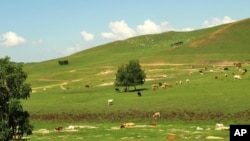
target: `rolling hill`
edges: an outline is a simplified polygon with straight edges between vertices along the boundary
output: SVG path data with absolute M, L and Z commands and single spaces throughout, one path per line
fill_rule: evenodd
M 31 113 L 32 119 L 51 120 L 91 120 L 98 115 L 98 120 L 118 121 L 135 119 L 142 120 L 150 117 L 150 113 L 157 111 L 161 111 L 165 120 L 173 117 L 173 120 L 200 120 L 216 122 L 222 120 L 229 122 L 248 121 L 250 102 L 249 104 L 250 91 L 249 87 L 250 73 L 241 75 L 243 69 L 249 70 L 249 53 L 250 19 L 246 19 L 238 22 L 190 32 L 168 32 L 159 34 L 139 36 L 122 41 L 118 41 L 99 46 L 65 57 L 38 63 L 24 64 L 24 71 L 28 73 L 28 78 L 27 83 L 31 84 L 32 92 L 30 99 L 22 101 L 24 108 Z M 133 90 L 127 93 L 123 92 L 117 93 L 113 84 L 118 66 L 128 63 L 132 59 L 139 59 L 142 66 L 146 74 L 146 80 L 145 84 L 141 86 L 137 86 L 137 90 L 141 90 L 143 96 L 139 98 Z M 172 84 L 172 88 L 152 90 L 151 85 L 166 82 Z M 239 74 L 242 78 L 241 80 L 233 80 L 232 73 Z M 69 60 L 69 65 L 59 65 L 58 60 Z M 242 67 L 241 71 L 232 64 L 236 62 L 242 62 Z M 114 99 L 114 105 L 108 107 L 107 102 L 108 99 Z M 204 75 L 200 75 L 200 70 L 204 70 Z M 83 87 L 87 84 L 91 85 L 90 88 Z M 223 71 L 223 67 L 228 67 L 227 71 Z M 185 83 L 186 79 L 190 79 L 190 83 Z M 181 81 L 183 85 L 175 85 Z M 176 43 L 180 44 L 172 46 Z
M 246 71 L 242 76 L 242 70 L 250 70 L 249 58 L 250 30 L 250 19 L 244 20 L 211 28 L 203 29 L 190 32 L 169 32 L 158 34 L 140 36 L 121 41 L 117 41 L 99 46 L 62 58 L 36 63 L 24 64 L 24 71 L 28 73 L 28 78 L 27 83 L 31 84 L 32 90 L 31 97 L 27 100 L 22 100 L 22 106 L 29 112 L 31 120 L 35 125 L 35 131 L 42 129 L 54 129 L 58 125 L 66 127 L 69 125 L 87 124 L 96 125 L 101 128 L 83 130 L 79 128 L 79 133 L 75 132 L 52 132 L 49 134 L 41 134 L 34 132 L 32 140 L 49 138 L 53 140 L 61 140 L 65 138 L 75 140 L 79 137 L 89 135 L 90 140 L 96 139 L 105 140 L 120 139 L 125 136 L 132 136 L 131 131 L 139 138 L 146 137 L 150 140 L 162 140 L 171 129 L 182 128 L 175 133 L 180 136 L 181 141 L 184 136 L 195 140 L 204 139 L 208 135 L 222 136 L 227 141 L 229 132 L 213 130 L 215 123 L 222 123 L 226 125 L 235 124 L 245 124 L 250 122 L 249 117 L 250 113 L 249 106 L 250 91 L 249 87 L 250 73 Z M 130 92 L 123 92 L 123 87 L 118 87 L 122 92 L 116 92 L 113 84 L 118 66 L 128 63 L 130 59 L 139 59 L 140 62 L 147 76 L 145 84 L 141 86 L 137 86 L 137 90 L 130 89 Z M 111 131 L 109 127 L 118 125 L 124 122 L 134 122 L 137 124 L 147 124 L 151 121 L 157 121 L 157 126 L 145 128 L 118 130 Z M 172 84 L 173 88 L 158 88 L 156 91 L 151 89 L 152 84 L 159 84 L 159 82 Z M 161 112 L 161 118 L 157 119 L 152 118 L 152 114 L 156 112 Z M 69 60 L 69 65 L 58 65 L 59 60 Z M 241 62 L 243 68 L 239 69 L 232 64 L 236 62 Z M 236 81 L 231 74 L 237 74 L 243 78 Z M 208 128 L 206 130 L 197 132 L 194 127 Z M 114 99 L 113 105 L 107 105 L 107 99 Z M 137 93 L 138 89 L 141 92 L 142 96 L 138 98 Z M 91 86 L 88 88 L 84 87 L 87 83 Z M 105 132 L 110 136 L 103 136 Z M 185 127 L 188 132 L 182 129 Z
M 236 61 L 248 61 L 250 56 L 249 57 L 250 47 L 249 49 L 250 42 L 249 38 L 250 34 L 250 19 L 246 19 L 240 21 L 215 27 L 188 32 L 167 32 L 159 34 L 145 35 L 131 38 L 121 41 L 117 41 L 92 48 L 82 51 L 67 57 L 36 63 L 25 64 L 24 67 L 25 71 L 29 73 L 28 83 L 31 83 L 33 87 L 42 87 L 46 85 L 52 85 L 65 82 L 65 80 L 78 81 L 82 80 L 82 83 L 99 83 L 100 78 L 96 79 L 95 75 L 102 72 L 109 71 L 113 74 L 100 79 L 104 80 L 109 79 L 114 79 L 114 72 L 117 68 L 119 66 L 126 63 L 132 59 L 139 59 L 141 63 L 145 68 L 150 65 L 146 64 L 198 64 L 211 63 L 225 61 L 231 62 Z M 69 60 L 69 65 L 62 66 L 58 65 L 59 60 Z M 183 42 L 183 44 L 173 46 L 170 45 L 178 42 Z

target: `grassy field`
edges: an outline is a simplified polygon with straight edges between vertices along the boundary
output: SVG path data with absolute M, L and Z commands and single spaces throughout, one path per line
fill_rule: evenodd
M 196 139 L 200 140 L 204 139 L 208 136 L 217 136 L 228 140 L 229 131 L 218 131 L 214 130 L 216 123 L 222 123 L 226 126 L 233 124 L 244 124 L 249 123 L 249 105 L 250 90 L 248 87 L 250 78 L 248 73 L 243 76 L 242 80 L 234 80 L 231 74 L 232 72 L 239 73 L 235 66 L 229 66 L 229 71 L 223 71 L 221 66 L 206 66 L 207 70 L 203 70 L 203 76 L 199 72 L 200 69 L 205 68 L 205 66 L 201 66 L 191 69 L 185 65 L 177 66 L 146 66 L 152 69 L 146 69 L 149 77 L 145 84 L 136 88 L 142 92 L 142 97 L 137 97 L 137 92 L 132 87 L 130 92 L 116 92 L 111 80 L 103 82 L 97 82 L 89 88 L 85 88 L 79 81 L 69 83 L 64 82 L 65 91 L 59 87 L 63 85 L 55 85 L 45 88 L 37 88 L 28 101 L 23 101 L 23 105 L 31 114 L 31 118 L 35 125 L 35 133 L 31 137 L 38 140 L 40 139 L 57 140 L 63 139 L 68 140 L 82 139 L 83 140 L 105 140 L 132 139 L 149 140 L 153 138 L 157 140 L 165 139 L 170 134 L 177 135 L 179 139 Z M 75 132 L 71 132 L 63 131 L 59 133 L 55 132 L 54 127 L 59 126 L 67 127 L 70 125 L 93 126 L 97 128 L 80 128 Z M 151 85 L 160 82 L 167 82 L 172 84 L 174 88 L 152 90 Z M 139 127 L 124 129 L 119 129 L 119 125 L 124 122 L 135 122 Z M 152 114 L 157 111 L 161 111 L 161 119 L 156 119 L 152 118 Z M 42 129 L 46 129 L 51 132 L 46 135 L 38 132 Z M 108 105 L 107 100 L 111 98 L 115 100 L 113 105 Z M 154 121 L 158 124 L 155 126 L 149 126 L 150 121 Z M 182 85 L 174 84 L 179 80 L 183 81 Z M 200 126 L 205 130 L 199 131 L 195 130 Z M 102 76 L 115 74 L 111 72 Z M 249 65 L 245 64 L 244 67 L 249 69 Z M 186 79 L 190 79 L 190 83 L 185 82 Z M 228 73 L 228 77 L 223 76 Z M 214 79 L 216 75 L 219 79 Z M 188 73 L 193 72 L 191 76 Z
M 38 63 L 32 63 L 24 64 L 24 69 L 29 75 L 27 82 L 31 84 L 33 91 L 30 98 L 26 101 L 22 101 L 24 109 L 29 111 L 31 120 L 35 127 L 34 134 L 30 137 L 34 140 L 115 140 L 123 139 L 126 140 L 130 139 L 143 140 L 166 140 L 167 135 L 176 135 L 181 140 L 191 139 L 206 140 L 206 136 L 217 136 L 229 140 L 229 132 L 214 130 L 216 123 L 222 123 L 226 126 L 233 124 L 249 124 L 250 106 L 249 100 L 250 96 L 250 89 L 249 87 L 250 75 L 248 71 L 245 75 L 241 75 L 244 68 L 249 70 L 249 48 L 250 40 L 247 39 L 250 35 L 249 19 L 238 22 L 206 29 L 189 32 L 170 32 L 153 35 L 146 35 L 133 38 L 122 41 L 118 41 L 89 49 L 67 57 Z M 131 87 L 129 92 L 120 92 L 116 92 L 113 84 L 118 66 L 127 63 L 132 59 L 138 59 L 146 73 L 147 79 L 144 85 L 138 86 L 136 90 Z M 172 88 L 152 90 L 151 85 L 160 83 L 172 83 Z M 133 122 L 137 125 L 133 128 L 119 129 L 119 125 L 124 122 Z M 58 65 L 58 60 L 69 60 L 69 65 L 62 66 Z M 66 128 L 70 125 L 78 126 L 77 131 L 67 131 Z M 161 112 L 161 118 L 157 119 L 152 118 L 153 112 Z M 232 73 L 239 74 L 243 78 L 240 80 L 234 80 Z M 64 130 L 60 132 L 53 131 L 56 126 L 63 126 Z M 171 44 L 182 40 L 184 44 L 180 46 L 171 46 Z M 242 65 L 241 69 L 236 68 L 233 63 L 241 61 Z M 107 99 L 114 99 L 114 105 L 108 105 Z M 156 126 L 149 126 L 150 121 L 157 122 Z M 50 133 L 40 133 L 41 129 L 45 129 Z M 142 93 L 141 97 L 136 96 L 138 91 Z M 176 85 L 176 81 L 178 82 L 182 81 L 182 85 Z M 90 85 L 90 89 L 85 87 L 86 83 Z M 190 79 L 190 83 L 186 83 L 186 79 Z M 199 126 L 204 130 L 196 130 Z M 199 70 L 203 70 L 203 74 L 200 74 Z M 226 66 L 229 70 L 223 70 Z M 121 91 L 124 89 L 120 87 Z

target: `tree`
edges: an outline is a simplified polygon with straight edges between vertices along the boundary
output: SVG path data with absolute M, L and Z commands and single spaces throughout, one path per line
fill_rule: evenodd
M 4 57 L 6 58 L 0 59 L 0 114 L 0 140 L 3 141 L 8 141 L 14 137 L 18 138 L 25 134 L 29 135 L 32 134 L 33 126 L 29 124 L 29 113 L 26 111 L 24 111 L 20 101 L 22 99 L 26 99 L 30 97 L 31 90 L 30 85 L 25 83 L 26 77 L 27 79 L 27 75 L 22 69 L 22 65 L 17 63 L 11 62 L 9 57 Z
M 141 68 L 141 66 L 138 60 L 130 60 L 128 64 L 120 66 L 117 71 L 116 76 L 115 85 L 118 86 L 125 86 L 126 89 L 130 88 L 128 87 L 130 86 L 134 86 L 136 90 L 136 85 L 140 85 L 144 84 L 146 76 L 145 72 Z

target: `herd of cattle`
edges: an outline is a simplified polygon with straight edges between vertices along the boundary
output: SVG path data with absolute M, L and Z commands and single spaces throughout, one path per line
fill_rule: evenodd
M 126 123 L 121 123 L 120 128 L 131 127 L 135 126 L 136 124 L 133 122 L 124 122 Z M 153 117 L 155 121 L 157 119 L 160 118 L 160 112 L 156 112 L 152 115 L 152 119 Z M 63 130 L 63 127 L 62 126 L 58 126 L 54 128 L 56 132 L 57 130 L 58 132 Z M 65 129 L 69 130 L 73 130 L 76 128 L 74 126 L 71 125 Z M 150 121 L 149 125 L 155 126 L 156 124 L 156 122 L 154 121 Z
M 242 69 L 242 64 L 240 63 L 234 63 L 235 68 L 232 67 L 231 69 L 233 69 L 232 74 L 234 80 L 238 80 L 242 79 L 243 75 L 245 75 L 247 73 L 247 69 L 246 68 Z M 166 83 L 159 82 L 158 84 L 156 83 L 152 84 L 151 87 L 154 91 L 158 89 L 159 88 L 164 89 L 168 88 L 172 88 L 173 86 L 173 84 L 164 82 Z M 228 76 L 229 71 L 229 67 L 220 68 L 222 67 L 218 68 L 220 69 L 216 68 L 216 72 L 220 72 L 225 74 L 224 75 L 223 77 L 227 78 Z M 197 72 L 201 75 L 205 75 L 203 74 L 209 72 L 211 73 L 215 72 L 213 69 L 208 70 L 208 68 L 204 67 L 206 68 L 199 68 Z M 181 80 L 179 80 L 175 82 L 175 85 L 182 85 L 183 83 L 183 81 Z M 108 105 L 113 105 L 114 99 L 108 99 Z M 218 73 L 214 73 L 214 79 L 218 79 L 222 76 L 220 75 L 219 77 Z M 190 79 L 187 78 L 184 82 L 187 84 L 189 84 L 191 82 Z M 140 98 L 142 95 L 142 94 L 139 90 L 137 93 L 137 94 Z M 190 72 L 187 74 L 191 77 L 195 72 Z M 115 88 L 116 93 L 117 92 L 121 92 L 119 88 Z M 124 92 L 126 92 L 128 91 L 126 87 L 124 90 Z M 193 66 L 190 67 L 193 68 Z
M 238 73 L 232 72 L 232 75 L 234 80 L 239 80 L 243 78 L 241 77 L 247 73 L 247 69 L 246 68 L 242 69 L 242 64 L 240 63 L 236 63 L 232 64 L 235 66 L 235 69 L 237 72 Z M 170 83 L 164 83 L 158 82 L 160 83 L 156 84 L 155 83 L 151 85 L 152 90 L 157 90 L 155 89 L 161 88 L 165 89 L 167 88 L 171 88 L 174 86 Z M 208 72 L 212 73 L 215 71 L 212 69 L 208 70 L 208 68 L 204 67 L 206 68 L 203 68 L 199 69 L 198 73 L 201 75 L 204 75 L 204 72 Z M 228 77 L 227 71 L 230 69 L 227 67 L 223 67 L 225 68 L 219 68 L 219 69 L 221 73 L 224 72 L 224 77 Z M 176 85 L 180 85 L 183 84 L 183 81 L 181 80 L 175 82 Z M 190 83 L 190 79 L 186 79 L 185 81 L 187 84 Z M 214 76 L 215 79 L 219 79 L 219 76 L 217 75 Z M 194 72 L 189 72 L 189 76 L 193 75 Z M 192 67 L 193 69 L 193 66 Z

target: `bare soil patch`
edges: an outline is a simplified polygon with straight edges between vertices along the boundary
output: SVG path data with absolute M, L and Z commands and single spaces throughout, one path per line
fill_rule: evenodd
M 209 41 L 210 40 L 214 39 L 215 38 L 221 33 L 222 33 L 232 26 L 234 24 L 230 24 L 226 25 L 223 27 L 217 30 L 205 37 L 203 37 L 203 38 L 193 42 L 190 44 L 190 47 L 196 47 L 205 43 Z

